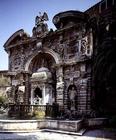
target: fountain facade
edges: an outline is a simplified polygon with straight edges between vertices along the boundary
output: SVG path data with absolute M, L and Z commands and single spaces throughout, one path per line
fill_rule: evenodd
M 98 50 L 105 50 L 104 44 L 112 44 L 109 39 L 111 34 L 115 37 L 115 33 L 111 33 L 113 28 L 115 24 L 115 20 L 111 21 L 112 17 L 112 11 L 115 15 L 115 10 L 110 10 L 111 6 L 105 8 L 106 12 L 105 17 L 102 11 L 102 2 L 84 12 L 76 11 L 71 10 L 71 11 L 62 12 L 57 14 L 53 17 L 53 22 L 57 29 L 54 32 L 51 28 L 49 31 L 46 21 L 47 22 L 48 18 L 47 13 L 41 14 L 35 18 L 35 25 L 32 30 L 32 36 L 30 36 L 21 29 L 16 32 L 8 39 L 4 45 L 5 50 L 9 55 L 9 74 L 11 78 L 11 93 L 10 97 L 13 97 L 13 99 L 8 101 L 12 104 L 23 106 L 41 106 L 54 108 L 53 105 L 57 106 L 57 110 L 58 114 L 56 116 L 67 118 L 76 119 L 80 116 L 96 116 L 96 112 L 103 110 L 110 112 L 110 109 L 108 109 L 107 102 L 104 98 L 108 100 L 108 94 L 110 90 L 114 98 L 110 97 L 113 103 L 110 108 L 115 111 L 114 93 L 115 89 L 113 85 L 108 81 L 113 81 L 109 72 L 109 80 L 107 78 L 102 81 L 100 77 L 105 73 L 100 74 L 100 70 L 102 65 L 101 60 L 105 61 L 107 59 L 102 59 L 105 53 L 100 60 L 99 57 L 103 54 Z M 115 9 L 115 4 L 112 0 L 112 9 Z M 110 70 L 114 71 L 115 67 L 111 66 Z M 108 64 L 104 63 L 104 71 Z M 109 21 L 109 23 L 106 23 L 108 17 Z M 110 64 L 110 56 L 108 59 Z M 28 111 L 31 110 L 26 107 Z M 92 12 L 95 10 L 97 12 Z M 99 63 L 96 62 L 99 60 Z

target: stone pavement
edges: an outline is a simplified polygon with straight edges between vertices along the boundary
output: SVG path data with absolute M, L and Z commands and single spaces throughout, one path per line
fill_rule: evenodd
M 85 133 L 83 136 L 79 136 L 71 135 L 56 133 L 48 132 L 41 132 L 25 133 L 0 133 L 0 140 L 116 140 L 116 132 L 115 134 L 116 130 L 115 132 L 113 132 L 106 130 L 100 129 L 102 130 L 95 129 L 97 130 L 90 130 L 86 132 Z

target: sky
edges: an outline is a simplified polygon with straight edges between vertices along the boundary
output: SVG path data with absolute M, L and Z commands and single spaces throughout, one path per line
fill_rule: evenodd
M 52 22 L 52 19 L 54 16 L 56 14 L 63 11 L 72 10 L 84 11 L 100 1 L 102 0 L 0 0 L 0 70 L 7 70 L 8 68 L 8 55 L 5 51 L 3 47 L 3 46 L 9 37 L 15 32 L 20 29 L 24 29 L 24 31 L 31 35 L 32 35 L 32 30 L 35 24 L 35 18 L 38 14 L 39 16 L 39 12 L 47 12 L 49 19 L 48 24 L 49 28 L 53 28 L 55 31 L 55 27 Z

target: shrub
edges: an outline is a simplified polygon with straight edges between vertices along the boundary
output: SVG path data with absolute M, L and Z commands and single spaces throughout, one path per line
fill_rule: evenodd
M 9 79 L 5 77 L 1 78 L 0 79 L 0 86 L 5 86 L 9 85 Z
M 0 96 L 0 114 L 7 112 L 4 110 L 8 107 L 6 103 L 7 103 L 7 98 L 3 96 Z
M 45 117 L 45 111 L 36 111 L 38 110 L 34 111 L 34 113 L 33 113 L 35 118 L 38 119 L 46 118 Z
M 5 98 L 7 97 L 1 96 L 0 97 L 0 104 L 5 104 L 7 99 Z

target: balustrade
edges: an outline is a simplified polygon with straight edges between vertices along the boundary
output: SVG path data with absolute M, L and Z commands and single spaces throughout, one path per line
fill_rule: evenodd
M 8 113 L 9 117 L 12 117 L 21 118 L 19 119 L 24 118 L 22 119 L 26 118 L 25 119 L 30 117 L 32 118 L 37 115 L 39 119 L 40 118 L 53 117 L 54 117 L 55 107 L 52 106 L 54 105 L 34 105 L 18 104 L 11 104 L 9 105 L 9 109 Z

